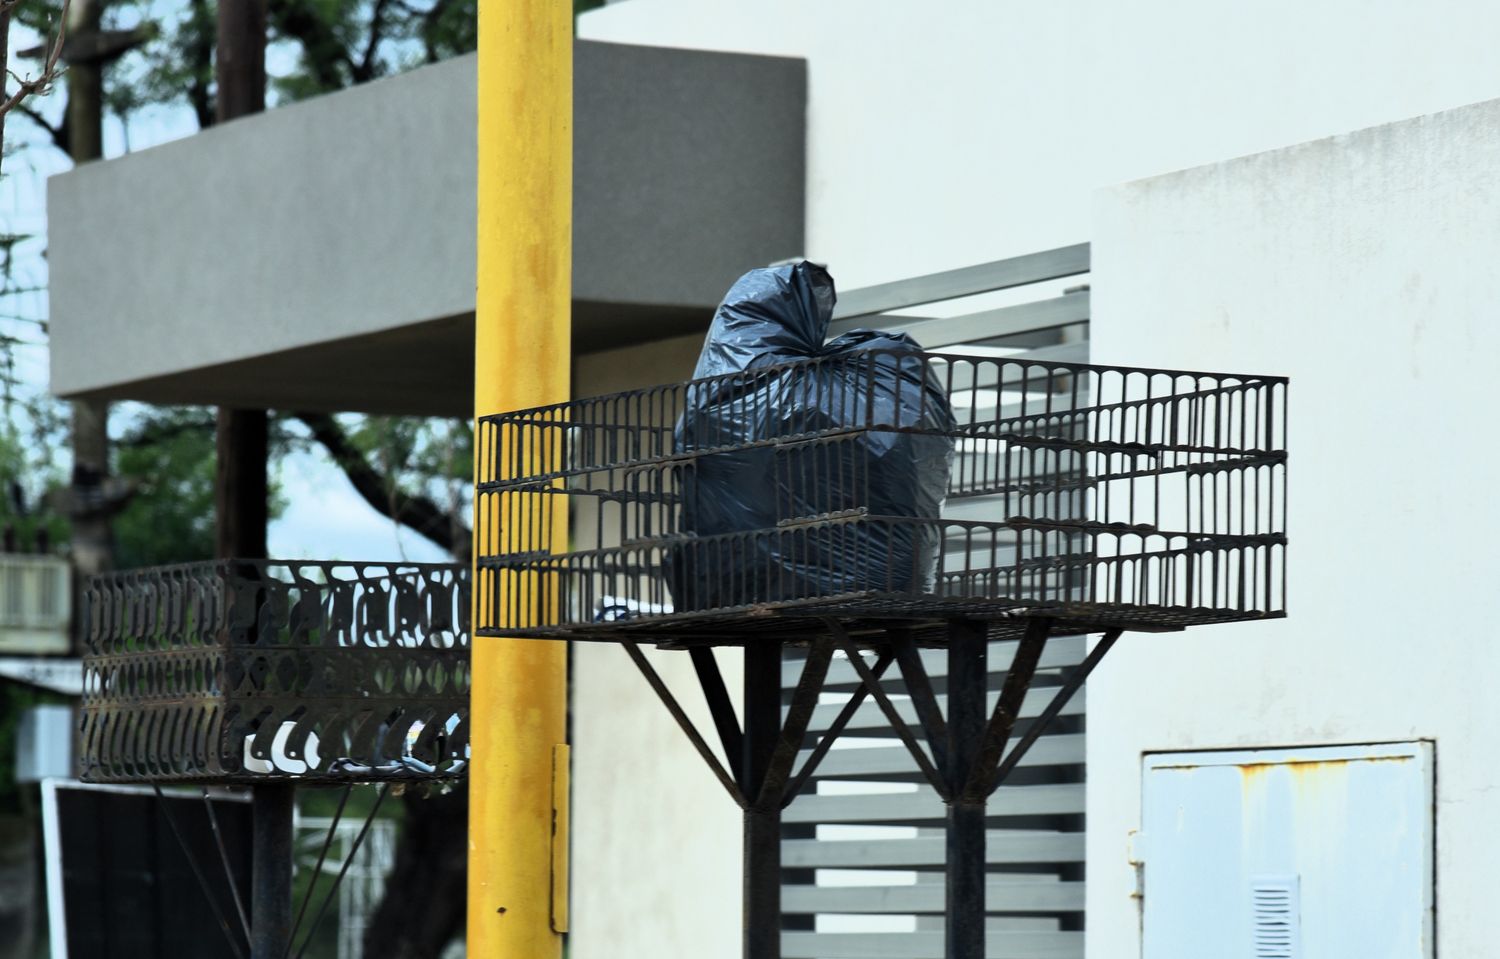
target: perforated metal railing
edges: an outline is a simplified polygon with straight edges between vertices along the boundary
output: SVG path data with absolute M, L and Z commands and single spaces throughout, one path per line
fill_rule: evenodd
M 468 570 L 451 564 L 236 560 L 129 571 L 91 578 L 84 593 L 84 685 L 81 756 L 84 780 L 96 782 L 190 782 L 215 783 L 404 781 L 458 777 L 466 764 L 469 670 Z

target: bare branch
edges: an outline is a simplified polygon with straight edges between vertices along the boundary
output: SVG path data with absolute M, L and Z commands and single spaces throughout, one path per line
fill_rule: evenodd
M 379 46 L 384 37 L 385 15 L 389 0 L 376 0 L 372 12 L 367 43 L 354 77 L 356 82 L 365 82 L 373 78 L 376 67 L 376 58 Z
M 58 67 L 66 38 L 66 26 L 71 0 L 64 0 L 58 24 L 58 28 L 40 73 L 34 78 L 20 79 L 17 90 L 0 104 L 0 118 L 17 107 L 29 96 L 43 94 L 48 91 L 60 72 Z M 21 0 L 6 0 L 0 11 L 0 15 L 8 20 L 12 9 Z M 8 21 L 5 29 L 8 33 Z
M 46 132 L 54 145 L 65 152 L 68 152 L 66 119 L 61 123 L 55 125 L 50 122 L 39 112 L 23 102 L 16 105 L 16 111 Z
M 460 559 L 468 557 L 471 533 L 466 524 L 426 496 L 415 494 L 391 495 L 384 475 L 374 467 L 354 444 L 333 416 L 325 413 L 300 412 L 291 414 L 305 425 L 342 470 L 360 496 L 378 512 L 403 525 Z

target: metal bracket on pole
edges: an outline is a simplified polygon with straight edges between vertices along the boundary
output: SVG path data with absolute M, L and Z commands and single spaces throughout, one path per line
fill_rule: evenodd
M 946 959 L 979 959 L 983 957 L 986 882 L 985 826 L 987 801 L 1064 708 L 1120 636 L 1121 629 L 1108 630 L 1080 665 L 1072 670 L 1019 740 L 1006 752 L 1052 628 L 1052 620 L 1039 617 L 1028 620 L 993 710 L 986 721 L 988 628 L 984 623 L 956 621 L 948 625 L 948 711 L 944 717 L 930 677 L 908 632 L 892 631 L 875 669 L 866 664 L 843 627 L 835 620 L 824 621 L 860 678 L 861 685 L 840 719 L 846 723 L 865 692 L 873 697 L 925 777 L 948 805 L 945 927 Z M 931 751 L 930 757 L 881 685 L 881 673 L 892 660 L 900 665 L 906 690 Z
M 1122 629 L 1114 629 L 1105 633 L 1083 662 L 1074 669 L 1043 711 L 1030 725 L 1029 729 L 993 771 L 987 773 L 980 786 L 985 796 L 992 794 L 1018 764 L 1032 746 L 1051 724 L 1122 634 Z
M 961 786 L 955 783 L 955 794 L 967 802 L 981 800 L 990 793 L 985 787 L 989 777 L 988 772 L 999 764 L 1033 678 L 1050 631 L 1051 621 L 1043 617 L 1030 619 L 1007 673 L 1000 695 L 968 772 L 965 783 Z

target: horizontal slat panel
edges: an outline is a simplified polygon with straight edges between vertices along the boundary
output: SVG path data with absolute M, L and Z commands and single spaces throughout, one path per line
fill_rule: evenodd
M 973 345 L 1007 337 L 1041 346 L 1007 355 L 1008 360 L 1042 363 L 1087 363 L 1087 341 L 1056 344 L 1055 329 L 1089 322 L 1092 302 L 1085 291 L 941 317 L 898 315 L 895 311 L 1089 272 L 1090 247 L 1085 244 L 848 292 L 839 298 L 832 335 L 861 325 L 909 333 L 930 350 L 988 356 L 1000 352 Z M 941 825 L 946 811 L 901 746 L 883 745 L 873 749 L 836 749 L 823 760 L 818 780 L 917 782 L 918 792 L 858 796 L 804 795 L 786 811 L 786 822 Z M 1077 469 L 1077 453 L 1039 455 L 1027 448 L 968 442 L 959 450 L 961 488 L 979 496 L 950 498 L 946 518 L 1000 521 L 1012 512 L 1029 514 L 1036 508 L 1023 486 L 1029 481 L 1053 480 L 1057 471 Z M 1059 393 L 1040 402 L 1032 395 L 1047 378 L 1041 370 L 958 363 L 947 376 L 961 420 L 971 423 L 1021 415 L 1018 387 L 1025 381 L 1028 415 L 1049 409 L 1055 415 L 1076 403 L 1087 405 L 1088 379 L 1061 375 L 1052 382 Z M 783 863 L 790 868 L 888 868 L 941 869 L 946 857 L 941 837 L 906 840 L 796 840 L 783 842 Z M 904 886 L 822 887 L 796 884 L 783 888 L 784 910 L 789 913 L 940 914 L 945 904 L 942 883 Z M 785 959 L 936 959 L 943 954 L 941 933 L 911 934 L 787 933 L 782 941 Z M 991 879 L 987 897 L 993 914 L 1082 911 L 1083 883 L 1008 876 Z M 987 860 L 992 863 L 1050 865 L 1083 861 L 1083 834 L 993 830 L 988 833 Z M 1083 813 L 1083 784 L 1004 787 L 991 798 L 990 813 L 1001 817 Z M 987 935 L 987 956 L 1082 959 L 1082 933 L 997 931 Z M 1084 736 L 1068 733 L 1042 737 L 1024 760 L 1028 767 L 1079 765 L 1084 761 Z M 1086 637 L 1065 637 L 1050 642 L 1040 668 L 1052 670 L 1078 664 L 1087 652 Z M 890 735 L 885 718 L 873 703 L 864 704 L 849 727 L 857 735 Z M 999 687 L 1017 644 L 992 644 L 990 685 Z M 940 695 L 946 687 L 946 652 L 922 651 L 924 665 Z M 828 675 L 828 691 L 853 689 L 859 682 L 848 662 L 834 661 Z M 1021 715 L 1031 719 L 1052 699 L 1053 687 L 1029 693 Z M 812 729 L 823 730 L 842 705 L 819 705 Z M 882 685 L 893 693 L 905 692 L 898 670 L 892 667 Z M 800 676 L 800 661 L 784 665 L 783 681 L 790 689 Z M 945 553 L 965 550 L 971 541 L 961 535 L 943 543 Z M 914 710 L 903 697 L 896 704 L 906 721 L 916 726 Z M 1013 558 L 1013 543 L 985 540 L 983 550 L 998 548 Z M 1080 716 L 1085 706 L 1078 695 L 1065 712 Z M 962 556 L 953 556 L 953 569 L 964 565 Z
M 945 504 L 941 514 L 943 519 L 961 521 L 1002 522 L 1006 520 L 1005 498 L 996 496 L 949 499 Z M 986 530 L 978 537 L 986 550 L 992 537 L 999 544 L 1014 543 L 1016 538 L 1013 530 L 1005 530 L 994 533 Z
M 836 321 L 830 326 L 830 335 L 838 335 L 859 327 L 877 325 L 883 330 L 911 334 L 926 350 L 940 351 L 951 346 L 1084 322 L 1090 320 L 1090 295 L 1086 290 L 1081 292 L 955 316 L 941 317 L 923 317 L 892 315 L 866 316 Z
M 896 886 L 832 886 L 788 885 L 783 887 L 783 911 L 787 913 L 864 913 L 939 914 L 945 911 L 945 883 L 940 881 Z M 993 914 L 1082 911 L 1084 907 L 1084 884 L 1080 882 L 1060 882 L 1045 878 L 1030 880 L 992 880 L 986 885 L 986 910 Z
M 878 325 L 880 329 L 911 334 L 927 350 L 940 351 L 947 346 L 1014 335 L 1035 330 L 1089 321 L 1090 315 L 1090 297 L 1087 291 L 951 317 L 916 318 L 891 316 L 867 317 L 835 322 L 829 330 L 832 336 L 863 325 Z
M 1075 665 L 1086 656 L 1087 641 L 1085 636 L 1063 636 L 1049 639 L 1038 667 L 1044 669 Z M 827 689 L 851 688 L 858 683 L 858 676 L 852 665 L 842 658 L 831 661 L 827 676 Z M 1003 672 L 1013 659 L 1018 645 L 1017 641 L 1009 640 L 990 644 L 988 662 L 991 672 Z M 923 649 L 921 655 L 925 671 L 935 680 L 946 676 L 947 661 L 945 650 Z M 789 659 L 782 666 L 782 682 L 785 687 L 794 687 L 800 676 L 802 666 L 801 659 Z M 898 689 L 900 680 L 893 666 L 886 675 L 883 686 L 894 690 Z
M 921 774 L 904 746 L 831 750 L 818 767 L 815 779 L 890 780 L 921 782 Z M 1045 735 L 1039 738 L 1019 763 L 1021 767 L 1029 767 L 1083 764 L 1085 757 L 1085 737 L 1081 734 Z M 798 763 L 804 762 L 808 754 L 804 752 Z
M 854 868 L 941 869 L 946 863 L 945 840 L 941 837 L 910 839 L 844 840 L 787 840 L 782 843 L 783 866 L 787 868 Z M 988 830 L 986 845 L 986 862 L 992 865 L 1039 865 L 1083 862 L 1085 842 L 1084 834 L 1036 831 Z
M 1090 344 L 1086 341 L 1078 341 L 1019 352 L 1006 357 L 1011 360 L 1038 363 L 1055 363 L 1088 364 L 1090 356 Z M 1017 378 L 1006 382 L 1019 383 L 1021 379 Z
M 782 937 L 783 959 L 943 959 L 943 937 L 941 933 L 784 933 Z M 1083 959 L 1083 934 L 1079 932 L 1016 932 L 987 932 L 985 951 L 986 959 Z
M 941 825 L 946 819 L 947 807 L 930 787 L 922 786 L 916 792 L 866 795 L 801 795 L 782 813 L 786 823 L 877 823 L 895 825 Z M 990 797 L 987 810 L 990 816 L 1068 815 L 1084 813 L 1084 785 L 1080 783 L 1040 785 L 1005 785 Z
M 1088 272 L 1090 267 L 1090 246 L 1085 243 L 858 289 L 841 293 L 834 314 L 834 320 L 844 319 L 1056 279 Z
M 853 732 L 889 729 L 886 718 L 877 704 L 867 701 L 856 710 L 846 730 Z M 1025 719 L 1037 716 L 1052 699 L 1056 689 L 1049 687 L 1042 687 L 1029 690 L 1018 716 Z M 814 731 L 826 730 L 843 708 L 842 704 L 830 703 L 816 707 L 810 728 Z M 1079 690 L 1064 707 L 1060 715 L 1078 715 L 1083 714 L 1086 690 Z M 910 700 L 896 700 L 894 704 L 899 715 L 909 724 L 916 724 L 918 720 Z M 992 689 L 987 699 L 987 710 L 992 710 L 999 693 Z M 946 716 L 946 696 L 940 695 L 937 699 Z

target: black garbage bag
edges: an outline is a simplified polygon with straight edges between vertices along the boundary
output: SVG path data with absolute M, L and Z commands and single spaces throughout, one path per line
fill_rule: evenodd
M 806 262 L 750 271 L 735 283 L 716 312 L 695 372 L 695 380 L 675 429 L 675 449 L 699 454 L 677 469 L 680 532 L 690 535 L 667 556 L 668 579 L 677 612 L 874 592 L 931 592 L 941 536 L 937 520 L 948 487 L 955 425 L 947 394 L 920 354 L 920 346 L 908 335 L 859 329 L 824 343 L 836 299 L 833 279 L 822 267 Z

